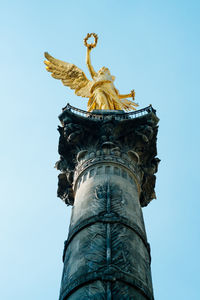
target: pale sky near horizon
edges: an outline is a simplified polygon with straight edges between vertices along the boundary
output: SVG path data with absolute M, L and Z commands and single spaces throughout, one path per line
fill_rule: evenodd
M 136 92 L 136 100 L 142 108 L 152 104 L 160 118 L 158 140 L 158 156 L 161 160 L 158 173 L 156 186 L 157 200 L 153 200 L 148 207 L 143 209 L 148 239 L 151 245 L 153 286 L 156 300 L 198 300 L 200 279 L 199 273 L 200 229 L 199 212 L 200 208 L 199 193 L 199 114 L 200 26 L 200 2 L 196 0 L 152 1 L 143 0 L 109 1 L 34 1 L 9 1 L 1 3 L 0 19 L 1 27 L 1 68 L 0 72 L 1 92 L 1 160 L 0 277 L 0 300 L 51 300 L 58 299 L 62 269 L 62 254 L 64 241 L 67 237 L 71 209 L 56 197 L 58 172 L 52 167 L 59 158 L 57 148 L 59 135 L 56 129 L 59 124 L 58 116 L 68 101 L 72 105 L 86 110 L 86 99 L 75 96 L 73 92 L 49 76 L 43 64 L 43 52 L 47 51 L 55 57 L 76 64 L 89 76 L 85 63 L 86 49 L 83 44 L 83 39 L 88 32 L 96 32 L 99 36 L 98 45 L 92 52 L 92 62 L 95 69 L 106 65 L 116 77 L 116 86 L 121 93 L 127 93 L 134 88 Z

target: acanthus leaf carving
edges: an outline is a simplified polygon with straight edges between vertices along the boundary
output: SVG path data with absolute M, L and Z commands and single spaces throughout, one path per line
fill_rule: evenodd
M 116 119 L 113 117 L 101 119 L 84 118 L 69 111 L 65 108 L 62 115 L 59 117 L 63 126 L 58 128 L 60 135 L 59 146 L 60 160 L 56 164 L 56 168 L 64 173 L 67 181 L 66 186 L 66 190 L 70 190 L 71 196 L 74 184 L 72 184 L 74 179 L 73 172 L 78 168 L 80 172 L 90 165 L 98 161 L 104 161 L 109 160 L 117 163 L 118 161 L 123 164 L 128 164 L 131 168 L 132 163 L 138 165 L 138 172 L 134 166 L 132 172 L 137 172 L 141 179 L 141 196 L 140 201 L 142 206 L 146 206 L 155 196 L 154 188 L 155 186 L 155 175 L 159 159 L 157 157 L 156 142 L 158 118 L 152 113 L 143 117 L 132 119 Z M 58 193 L 60 197 L 66 199 L 66 191 L 64 196 Z M 129 157 L 124 155 L 128 153 Z M 72 203 L 72 201 L 66 200 Z

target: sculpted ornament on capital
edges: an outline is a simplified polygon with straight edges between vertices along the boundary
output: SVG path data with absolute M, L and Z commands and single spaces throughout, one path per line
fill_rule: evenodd
M 157 166 L 160 160 L 155 156 L 157 155 L 156 148 L 157 122 L 150 115 L 142 120 L 135 119 L 123 121 L 118 121 L 112 118 L 96 121 L 88 119 L 84 119 L 65 110 L 65 117 L 62 121 L 62 125 L 58 129 L 60 133 L 59 148 L 60 159 L 56 164 L 56 168 L 62 172 L 59 176 L 58 195 L 67 205 L 73 205 L 74 197 L 74 190 L 75 182 L 81 172 L 82 172 L 91 165 L 108 161 L 112 163 L 120 164 L 124 166 L 137 177 L 141 187 L 140 201 L 142 206 L 146 206 L 155 196 L 154 190 L 156 177 L 154 175 L 157 171 Z

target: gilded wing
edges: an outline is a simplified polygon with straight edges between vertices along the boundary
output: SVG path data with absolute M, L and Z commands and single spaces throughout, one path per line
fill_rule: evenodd
M 60 79 L 64 85 L 70 87 L 70 88 L 75 90 L 75 94 L 79 96 L 86 97 L 91 97 L 91 95 L 90 90 L 93 83 L 92 81 L 88 80 L 84 72 L 73 64 L 68 63 L 57 59 L 53 57 L 49 54 L 46 51 L 44 54 L 47 61 L 44 61 L 47 67 L 46 66 L 47 71 L 52 73 L 52 77 L 56 79 Z

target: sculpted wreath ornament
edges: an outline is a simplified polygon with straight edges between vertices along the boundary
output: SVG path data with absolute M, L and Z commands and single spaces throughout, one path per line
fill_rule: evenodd
M 84 44 L 87 48 L 91 49 L 96 47 L 98 39 L 98 35 L 94 33 L 88 33 L 86 37 L 84 39 Z M 87 42 L 90 37 L 92 37 L 92 35 L 94 39 L 94 43 L 88 44 Z

